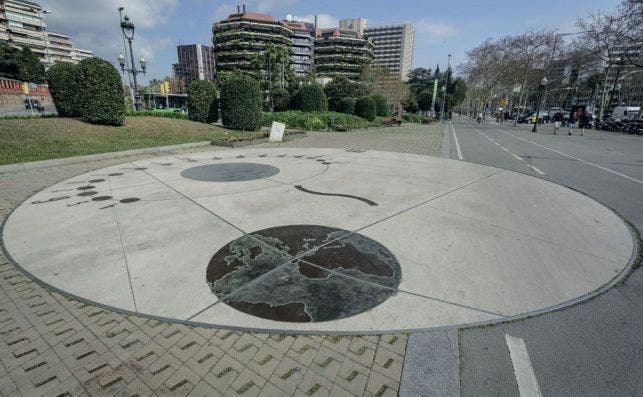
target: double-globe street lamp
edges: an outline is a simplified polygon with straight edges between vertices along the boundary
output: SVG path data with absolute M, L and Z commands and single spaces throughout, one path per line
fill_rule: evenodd
M 540 89 L 536 110 L 536 114 L 533 127 L 532 132 L 537 132 L 537 128 L 541 103 L 543 98 L 544 92 L 548 83 L 548 79 L 545 77 L 543 77 L 540 83 Z
M 119 64 L 123 73 L 127 72 L 131 74 L 133 79 L 134 103 L 136 111 L 138 111 L 141 104 L 140 101 L 140 96 L 138 92 L 137 81 L 137 74 L 145 74 L 146 68 L 146 62 L 145 58 L 141 56 L 139 62 L 142 70 L 137 70 L 134 60 L 132 45 L 135 31 L 135 26 L 126 14 L 121 20 L 120 26 L 124 36 L 127 40 L 129 45 L 129 51 L 130 55 L 131 67 L 129 68 L 126 67 L 126 58 L 122 53 L 118 57 Z

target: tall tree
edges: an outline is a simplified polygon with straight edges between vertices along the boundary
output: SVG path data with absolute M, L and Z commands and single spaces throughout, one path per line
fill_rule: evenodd
M 413 95 L 417 98 L 419 93 L 425 90 L 431 90 L 432 88 L 434 78 L 431 69 L 427 68 L 420 67 L 412 69 L 409 73 L 407 83 L 409 86 L 410 90 Z
M 40 62 L 39 58 L 27 47 L 23 47 L 20 56 L 20 80 L 36 83 L 44 83 L 46 80 L 46 75 L 44 66 Z

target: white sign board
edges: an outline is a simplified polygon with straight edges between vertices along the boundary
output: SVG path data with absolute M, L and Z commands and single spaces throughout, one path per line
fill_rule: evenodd
M 281 142 L 283 141 L 283 137 L 286 125 L 284 123 L 276 122 L 273 121 L 269 138 L 269 142 Z

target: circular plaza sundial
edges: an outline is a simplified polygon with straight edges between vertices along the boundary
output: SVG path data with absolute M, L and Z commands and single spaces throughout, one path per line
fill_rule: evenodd
M 152 158 L 87 172 L 44 189 L 17 207 L 7 219 L 2 230 L 2 247 L 11 261 L 40 282 L 80 299 L 113 309 L 195 324 L 280 332 L 358 333 L 422 329 L 499 321 L 555 308 L 587 298 L 622 275 L 635 251 L 631 233 L 619 217 L 599 203 L 579 193 L 544 180 L 496 168 L 427 156 L 346 149 L 252 148 Z

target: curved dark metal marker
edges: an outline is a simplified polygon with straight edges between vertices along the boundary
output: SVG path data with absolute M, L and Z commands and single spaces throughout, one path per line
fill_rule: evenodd
M 361 201 L 369 205 L 370 206 L 378 206 L 378 204 L 368 199 L 357 196 L 345 194 L 327 193 L 312 191 L 305 188 L 300 185 L 295 185 L 294 187 L 298 190 L 306 193 L 318 195 L 343 197 L 350 198 Z

